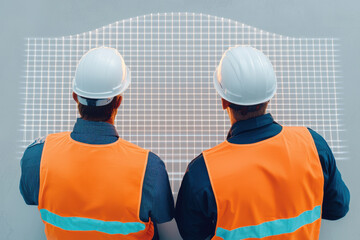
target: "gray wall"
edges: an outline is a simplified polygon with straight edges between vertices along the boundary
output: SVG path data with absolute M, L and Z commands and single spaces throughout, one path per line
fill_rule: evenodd
M 267 31 L 294 37 L 336 37 L 341 40 L 340 53 L 343 73 L 344 110 L 343 123 L 347 130 L 345 134 L 349 160 L 338 162 L 338 166 L 351 192 L 351 210 L 344 219 L 335 222 L 323 221 L 321 239 L 360 239 L 360 203 L 360 190 L 358 186 L 360 175 L 356 173 L 360 167 L 357 137 L 360 133 L 356 125 L 360 121 L 359 106 L 360 102 L 356 95 L 360 85 L 358 80 L 360 63 L 358 57 L 360 53 L 360 45 L 355 43 L 360 37 L 360 4 L 354 0 L 335 1 L 331 0 L 305 0 L 301 1 L 289 0 L 157 0 L 150 1 L 140 0 L 125 1 L 115 0 L 97 1 L 93 0 L 85 1 L 74 1 L 70 0 L 56 1 L 36 0 L 32 1 L 18 0 L 7 1 L 1 0 L 0 7 L 0 29 L 1 33 L 0 56 L 0 79 L 4 85 L 0 89 L 1 123 L 0 162 L 0 239 L 45 239 L 43 233 L 43 227 L 35 207 L 29 207 L 25 205 L 18 190 L 19 173 L 19 140 L 23 136 L 20 131 L 21 117 L 21 105 L 20 92 L 22 76 L 24 72 L 25 37 L 55 37 L 74 34 L 95 29 L 116 21 L 149 13 L 166 12 L 196 12 L 229 18 Z

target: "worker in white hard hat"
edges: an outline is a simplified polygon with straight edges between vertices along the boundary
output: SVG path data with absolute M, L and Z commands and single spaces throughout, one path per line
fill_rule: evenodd
M 276 92 L 276 77 L 270 60 L 260 51 L 248 46 L 235 46 L 225 52 L 214 74 L 214 86 L 221 98 L 223 109 L 227 111 L 232 125 L 225 141 L 214 147 L 204 151 L 190 163 L 183 179 L 177 200 L 175 217 L 181 234 L 184 240 L 219 239 L 229 240 L 242 239 L 301 239 L 314 240 L 319 238 L 321 219 L 335 220 L 345 216 L 349 208 L 349 192 L 337 168 L 333 154 L 326 142 L 317 132 L 305 127 L 294 127 L 282 126 L 274 121 L 270 113 L 265 113 L 268 104 Z
M 45 225 L 45 232 L 47 239 L 69 240 L 132 239 L 158 239 L 158 226 L 173 219 L 174 203 L 167 173 L 163 161 L 155 154 L 120 138 L 114 125 L 114 121 L 119 107 L 122 101 L 122 93 L 130 86 L 130 73 L 117 49 L 101 47 L 90 50 L 80 60 L 77 67 L 73 84 L 73 98 L 77 103 L 80 116 L 77 120 L 72 131 L 50 134 L 44 138 L 38 139 L 27 148 L 21 160 L 22 173 L 20 183 L 20 191 L 27 205 L 38 205 L 42 221 Z

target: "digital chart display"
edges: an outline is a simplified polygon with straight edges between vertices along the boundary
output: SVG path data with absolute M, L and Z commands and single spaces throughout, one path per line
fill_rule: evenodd
M 177 193 L 184 173 L 189 162 L 203 151 L 225 140 L 230 124 L 226 111 L 222 110 L 220 98 L 213 87 L 213 73 L 224 51 L 234 45 L 250 45 L 264 52 L 270 59 L 274 67 L 278 82 L 278 89 L 276 95 L 270 102 L 268 110 L 277 122 L 284 125 L 310 127 L 319 133 L 327 140 L 337 160 L 346 160 L 346 148 L 344 144 L 342 134 L 344 130 L 340 118 L 342 113 L 341 100 L 339 51 L 338 40 L 333 38 L 294 38 L 271 33 L 231 20 L 203 14 L 189 13 L 162 13 L 141 16 L 116 22 L 95 30 L 74 35 L 54 38 L 27 38 L 25 44 L 25 74 L 22 92 L 23 98 L 22 152 L 34 139 L 59 131 L 71 131 L 78 115 L 76 104 L 72 97 L 72 84 L 77 64 L 82 55 L 92 48 L 103 46 L 115 48 L 121 53 L 131 72 L 132 82 L 129 89 L 124 93 L 122 104 L 119 109 L 115 124 L 120 136 L 129 141 L 154 152 L 165 162 L 170 178 L 173 191 Z

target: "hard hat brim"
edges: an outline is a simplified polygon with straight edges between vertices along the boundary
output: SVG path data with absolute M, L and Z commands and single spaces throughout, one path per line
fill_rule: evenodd
M 130 85 L 131 83 L 131 73 L 128 67 L 126 67 L 126 76 L 124 81 L 117 87 L 111 91 L 107 92 L 95 92 L 97 93 L 91 92 L 87 92 L 83 91 L 76 86 L 76 82 L 74 77 L 72 85 L 73 92 L 74 92 L 79 96 L 86 97 L 84 98 L 99 99 L 105 99 L 113 97 L 121 94 L 125 92 Z

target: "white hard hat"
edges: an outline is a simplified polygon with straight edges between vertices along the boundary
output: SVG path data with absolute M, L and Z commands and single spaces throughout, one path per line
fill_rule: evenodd
M 266 102 L 274 96 L 277 87 L 276 78 L 271 62 L 262 52 L 254 48 L 247 46 L 236 46 L 228 49 L 223 55 L 218 67 L 215 72 L 213 77 L 215 88 L 221 97 L 231 103 L 238 105 L 250 106 Z
M 129 69 L 127 68 L 121 55 L 116 49 L 105 47 L 90 49 L 80 60 L 78 64 L 73 82 L 73 90 L 78 96 L 79 102 L 85 105 L 102 106 L 108 104 L 114 97 L 123 93 L 129 86 L 131 81 Z

